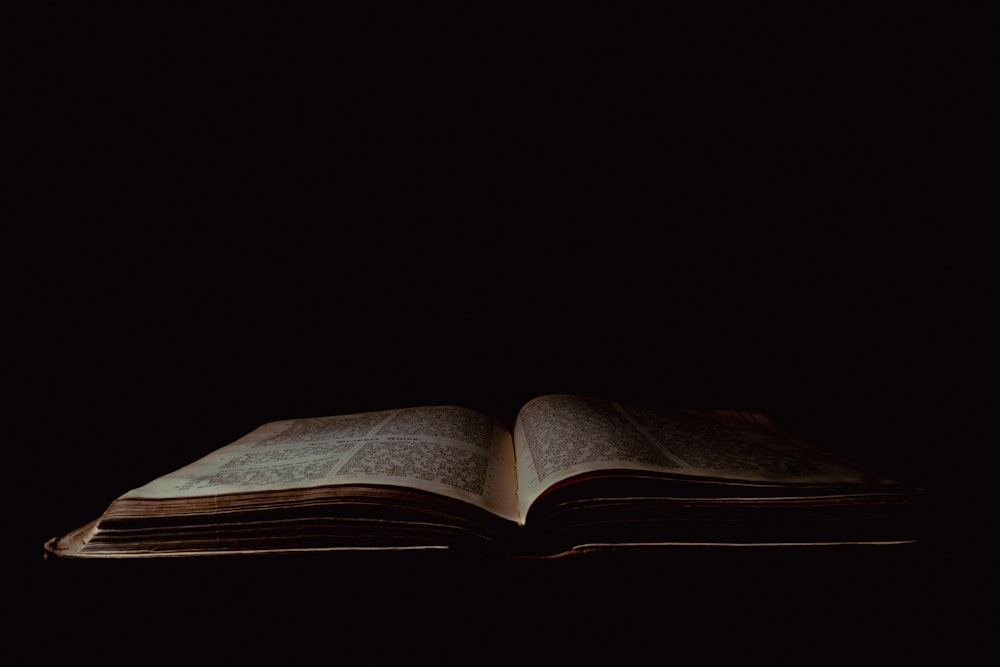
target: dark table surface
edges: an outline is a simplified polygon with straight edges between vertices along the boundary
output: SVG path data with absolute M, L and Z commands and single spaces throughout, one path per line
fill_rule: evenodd
M 40 659 L 71 644 L 108 656 L 199 656 L 201 660 L 306 658 L 321 650 L 342 660 L 429 659 L 452 664 L 472 660 L 489 663 L 560 661 L 588 662 L 690 659 L 710 663 L 749 658 L 781 663 L 887 664 L 976 655 L 968 641 L 989 628 L 987 618 L 955 604 L 977 593 L 949 591 L 960 578 L 946 558 L 923 547 L 768 548 L 690 548 L 649 555 L 597 555 L 552 561 L 473 559 L 445 554 L 310 555 L 128 561 L 50 561 L 38 568 L 19 620 L 51 632 L 32 643 Z

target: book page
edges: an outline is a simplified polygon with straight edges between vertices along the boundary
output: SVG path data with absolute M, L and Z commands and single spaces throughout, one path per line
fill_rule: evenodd
M 512 521 L 517 519 L 513 442 L 510 432 L 494 417 L 458 406 L 430 406 L 345 415 L 285 420 L 265 424 L 238 440 L 186 466 L 123 495 L 132 498 L 176 498 L 319 486 L 330 484 L 382 484 L 417 488 L 470 502 Z
M 774 428 L 762 415 L 725 411 L 689 410 L 657 410 L 624 405 L 613 401 L 574 395 L 547 395 L 526 402 L 516 418 L 514 436 L 518 469 L 518 494 L 522 522 L 531 503 L 550 486 L 581 473 L 612 469 L 642 470 L 747 483 L 853 484 L 886 482 L 851 464 L 840 460 Z

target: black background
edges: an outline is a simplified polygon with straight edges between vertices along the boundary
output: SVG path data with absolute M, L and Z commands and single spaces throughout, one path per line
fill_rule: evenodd
M 881 651 L 921 651 L 916 636 L 939 621 L 926 597 L 939 576 L 928 556 L 762 556 L 682 557 L 670 562 L 502 572 L 498 585 L 471 565 L 361 564 L 361 571 L 387 580 L 372 598 L 336 579 L 322 561 L 107 568 L 43 561 L 41 543 L 98 516 L 114 497 L 273 420 L 447 402 L 482 409 L 511 423 L 520 404 L 538 394 L 565 390 L 650 404 L 765 409 L 831 448 L 925 488 L 941 503 L 939 414 L 953 389 L 943 374 L 958 361 L 944 347 L 963 309 L 951 290 L 957 205 L 947 160 L 966 128 L 953 120 L 968 96 L 955 24 L 935 15 L 729 12 L 646 14 L 597 6 L 563 12 L 374 11 L 365 14 L 301 15 L 294 12 L 56 12 L 32 18 L 26 50 L 25 159 L 17 165 L 28 207 L 6 251 L 15 338 L 7 361 L 15 373 L 17 448 L 31 460 L 17 471 L 21 555 L 39 575 L 42 618 L 144 606 L 145 590 L 175 593 L 192 626 L 152 613 L 141 634 L 149 640 L 210 630 L 218 616 L 291 628 L 275 616 L 322 589 L 337 632 L 357 632 L 371 618 L 396 633 L 427 591 L 541 592 L 533 618 L 563 634 L 610 626 L 607 648 L 681 624 L 689 630 L 718 624 L 750 643 L 765 623 L 749 623 L 756 603 L 811 644 L 889 636 Z M 474 622 L 437 598 L 428 611 L 473 633 Z M 620 615 L 649 596 L 658 612 L 633 626 Z M 420 623 L 404 649 L 444 650 Z M 214 593 L 183 590 L 189 577 Z M 592 581 L 592 594 L 570 586 L 579 578 Z M 491 623 L 504 616 L 479 607 Z

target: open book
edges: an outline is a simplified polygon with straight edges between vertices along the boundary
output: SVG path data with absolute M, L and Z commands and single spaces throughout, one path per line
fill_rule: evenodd
M 496 417 L 458 406 L 432 406 L 272 422 L 186 466 L 119 496 L 97 520 L 44 544 L 49 553 L 69 557 L 137 557 L 369 549 L 450 549 L 546 558 L 591 550 L 693 544 L 798 544 L 895 543 L 915 541 L 912 509 L 918 491 L 831 455 L 779 427 L 763 414 L 721 410 L 655 409 L 586 396 L 555 394 L 538 397 L 521 406 L 511 431 Z

